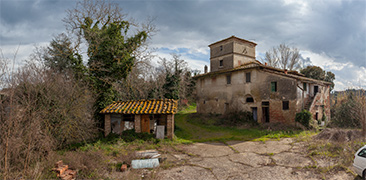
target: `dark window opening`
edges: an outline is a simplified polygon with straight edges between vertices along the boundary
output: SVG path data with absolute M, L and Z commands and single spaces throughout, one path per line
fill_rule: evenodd
M 219 62 L 219 66 L 222 67 L 223 65 L 223 60 L 220 60 Z
M 246 82 L 251 82 L 251 73 L 249 72 L 250 73 L 246 73 Z
M 289 101 L 283 101 L 283 110 L 289 110 Z
M 267 101 L 263 101 L 262 104 L 262 106 L 269 106 L 269 102 Z
M 122 120 L 125 121 L 134 121 L 134 115 L 127 114 L 123 114 L 122 116 Z
M 220 49 L 221 52 L 223 50 L 223 46 L 221 44 Z
M 318 90 L 318 86 L 314 86 L 314 95 L 316 95 L 317 94 L 319 89 Z
M 318 112 L 316 112 L 315 116 L 315 120 L 318 120 Z
M 231 84 L 231 75 L 227 75 L 227 84 Z
M 305 83 L 303 83 L 303 87 L 304 91 L 307 91 L 307 84 Z
M 277 92 L 277 82 L 271 82 L 271 92 Z
M 204 104 L 207 102 L 204 100 L 203 103 Z
M 251 97 L 247 97 L 246 100 L 247 104 L 249 102 L 254 102 L 254 99 Z

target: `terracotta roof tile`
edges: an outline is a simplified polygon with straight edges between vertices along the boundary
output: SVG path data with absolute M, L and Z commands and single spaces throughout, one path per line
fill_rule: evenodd
M 229 73 L 234 71 L 238 71 L 248 69 L 255 68 L 259 68 L 266 71 L 267 72 L 276 74 L 293 78 L 303 80 L 301 81 L 312 83 L 317 83 L 329 85 L 332 83 L 324 81 L 323 81 L 305 77 L 303 74 L 299 73 L 296 71 L 288 71 L 288 75 L 287 73 L 286 75 L 283 69 L 276 68 L 266 65 L 261 64 L 260 62 L 256 60 L 257 61 L 251 62 L 249 62 L 237 67 L 230 69 L 223 70 L 211 72 L 194 76 L 193 78 L 196 79 L 203 77 L 210 76 L 215 76 L 220 74 Z
M 109 113 L 128 114 L 175 114 L 177 111 L 178 106 L 178 102 L 176 100 L 170 99 L 164 99 L 162 100 L 143 100 L 131 101 L 115 102 L 111 104 L 102 110 L 101 109 L 100 113 L 105 114 Z

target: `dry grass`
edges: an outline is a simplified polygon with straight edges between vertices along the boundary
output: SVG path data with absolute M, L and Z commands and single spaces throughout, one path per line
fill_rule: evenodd
M 307 141 L 308 145 L 308 155 L 316 164 L 316 171 L 324 176 L 326 176 L 336 172 L 340 170 L 343 170 L 354 175 L 355 175 L 352 170 L 352 166 L 354 154 L 357 150 L 366 144 L 366 142 L 362 140 L 361 131 L 357 130 L 333 129 L 325 129 L 320 133 Z

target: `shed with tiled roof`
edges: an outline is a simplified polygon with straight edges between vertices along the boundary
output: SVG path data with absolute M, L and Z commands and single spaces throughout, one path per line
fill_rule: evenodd
M 105 136 L 112 132 L 115 133 L 120 133 L 125 130 L 130 129 L 135 129 L 135 131 L 139 133 L 142 132 L 153 133 L 162 136 L 162 133 L 169 138 L 172 139 L 174 135 L 174 115 L 177 111 L 178 105 L 178 101 L 171 99 L 160 99 L 158 100 L 135 100 L 118 102 L 114 102 L 102 110 L 101 109 L 100 113 L 105 114 Z M 156 132 L 158 131 L 163 131 L 165 132 Z

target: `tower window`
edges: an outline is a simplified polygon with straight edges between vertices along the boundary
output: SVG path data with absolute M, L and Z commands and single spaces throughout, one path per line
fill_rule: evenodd
M 220 60 L 219 62 L 219 66 L 222 67 L 223 67 L 223 60 Z
M 220 49 L 221 52 L 223 50 L 223 46 L 221 44 Z

